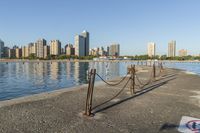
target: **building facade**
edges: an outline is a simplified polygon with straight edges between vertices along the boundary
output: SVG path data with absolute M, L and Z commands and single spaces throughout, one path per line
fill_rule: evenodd
M 23 46 L 22 49 L 22 57 L 24 58 L 28 58 L 30 54 L 29 46 Z
M 20 58 L 22 57 L 22 49 L 20 48 L 16 48 L 15 51 L 15 55 L 16 53 L 15 57 L 19 59 Z
M 83 31 L 81 35 L 76 35 L 75 38 L 75 55 L 80 56 L 88 56 L 89 54 L 89 32 L 85 31 Z
M 0 38 L 0 59 L 3 58 L 4 50 L 4 43 Z
M 151 58 L 156 56 L 156 44 L 154 42 L 150 42 L 149 41 L 148 46 L 147 50 L 148 48 L 147 53 L 150 58 L 151 56 Z
M 61 42 L 58 40 L 51 40 L 50 45 L 50 54 L 53 55 L 57 56 L 61 54 Z
M 75 37 L 75 55 L 80 56 L 85 56 L 85 38 L 83 36 L 77 35 Z
M 46 45 L 44 47 L 44 58 L 47 59 L 50 54 L 50 46 Z
M 112 56 L 116 56 L 116 57 L 120 56 L 120 45 L 118 44 L 112 44 L 109 49 L 109 55 Z
M 66 48 L 66 55 L 75 55 L 75 49 L 72 44 L 67 44 L 65 48 Z
M 46 40 L 44 39 L 39 39 L 37 42 L 36 47 L 37 51 L 36 52 L 36 56 L 39 58 L 44 58 L 44 47 L 46 44 Z
M 176 41 L 172 41 L 168 43 L 168 57 L 175 57 L 176 55 Z
M 13 48 L 11 49 L 9 49 L 8 53 L 8 57 L 11 58 L 16 58 L 16 56 L 15 49 Z
M 179 57 L 182 57 L 187 56 L 187 50 L 183 49 L 182 49 L 180 50 L 179 51 Z
M 85 30 L 84 30 L 81 35 L 84 37 L 84 41 L 85 51 L 85 56 L 88 56 L 89 54 L 89 32 L 88 32 Z

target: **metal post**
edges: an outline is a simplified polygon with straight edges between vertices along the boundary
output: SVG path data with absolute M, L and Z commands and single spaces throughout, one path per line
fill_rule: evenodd
M 163 70 L 163 65 L 161 61 L 160 66 L 160 72 L 164 71 Z
M 132 66 L 131 64 L 131 81 L 130 90 L 132 95 L 135 94 L 135 65 Z
M 87 97 L 86 102 L 85 115 L 90 116 L 92 116 L 91 110 L 92 112 L 92 106 L 93 92 L 95 79 L 96 73 L 96 69 L 91 69 L 91 72 L 90 73 L 88 86 Z
M 154 62 L 153 67 L 153 77 L 155 80 L 156 76 L 156 67 Z

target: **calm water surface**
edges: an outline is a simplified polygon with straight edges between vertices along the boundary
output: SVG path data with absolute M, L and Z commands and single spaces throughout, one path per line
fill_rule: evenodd
M 105 79 L 111 79 L 115 77 L 122 76 L 126 73 L 126 68 L 129 63 L 112 63 L 94 62 L 96 63 L 82 62 L 40 62 L 41 63 L 34 62 L 24 63 L 20 62 L 14 63 L 0 63 L 0 100 L 5 100 L 19 97 L 44 92 L 65 88 L 83 84 L 87 83 L 88 76 L 87 71 L 91 68 L 96 68 L 98 73 Z M 98 78 L 95 80 L 99 80 Z
M 98 73 L 106 80 L 116 77 L 125 75 L 127 70 L 127 66 L 131 64 L 136 64 L 136 62 L 125 63 L 125 62 L 116 63 L 94 62 L 51 62 L 53 63 L 47 62 L 39 62 L 41 63 L 34 62 L 24 63 L 20 62 L 14 63 L 0 63 L 0 100 L 6 100 L 10 99 L 24 96 L 34 94 L 70 87 L 87 83 L 87 71 L 92 68 L 96 68 Z M 182 69 L 186 70 L 200 74 L 200 65 L 196 63 L 192 64 L 193 63 L 166 63 L 165 66 L 169 67 Z M 97 77 L 96 80 L 100 80 Z

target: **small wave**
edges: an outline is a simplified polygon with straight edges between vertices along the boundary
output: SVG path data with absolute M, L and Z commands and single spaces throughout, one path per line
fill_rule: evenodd
M 193 75 L 197 75 L 197 73 L 188 71 L 185 71 L 186 74 Z

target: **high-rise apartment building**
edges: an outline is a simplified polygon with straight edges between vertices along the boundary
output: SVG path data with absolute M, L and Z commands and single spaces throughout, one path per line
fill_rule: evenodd
M 168 57 L 175 57 L 176 55 L 176 41 L 172 41 L 168 43 Z
M 76 35 L 75 38 L 75 55 L 80 56 L 88 56 L 89 54 L 89 32 L 85 31 L 83 31 L 81 35 Z
M 67 44 L 65 48 L 66 48 L 66 55 L 75 55 L 75 49 L 72 44 Z
M 150 58 L 151 56 L 151 58 L 156 56 L 156 44 L 153 42 L 149 42 L 148 44 L 148 48 L 147 53 Z
M 36 55 L 36 43 L 29 43 L 28 46 L 28 54 L 31 55 L 32 54 Z
M 44 58 L 46 59 L 50 54 L 50 46 L 46 45 L 44 47 Z
M 77 35 L 75 37 L 75 55 L 80 56 L 85 56 L 85 38 L 83 36 Z
M 116 56 L 116 57 L 120 56 L 120 45 L 118 44 L 112 44 L 109 49 L 109 55 L 112 56 Z
M 187 50 L 183 49 L 182 49 L 180 50 L 179 51 L 179 57 L 182 57 L 187 56 Z
M 0 39 L 0 60 L 3 56 L 4 46 L 4 42 Z
M 36 50 L 37 48 L 36 55 L 36 56 L 40 58 L 44 58 L 44 47 L 46 44 L 46 40 L 44 39 L 40 39 L 37 41 Z
M 9 49 L 8 53 L 8 57 L 11 58 L 16 58 L 16 56 L 15 49 L 13 48 L 11 49 Z
M 52 55 L 56 55 L 57 56 L 61 54 L 61 42 L 58 40 L 51 40 L 50 45 L 50 54 Z
M 88 56 L 89 54 L 89 32 L 88 32 L 85 30 L 84 30 L 81 35 L 83 36 L 85 40 L 84 39 L 85 51 L 85 56 Z
M 3 52 L 3 57 L 8 58 L 9 56 L 9 47 L 5 47 L 4 45 Z
M 30 53 L 29 46 L 23 46 L 22 49 L 22 57 L 25 58 L 29 57 Z
M 21 58 L 22 56 L 22 49 L 20 48 L 16 48 L 15 51 L 15 55 L 16 53 L 15 57 L 17 58 Z
M 108 46 L 107 45 L 107 49 L 106 53 L 107 51 L 107 56 L 111 55 L 109 53 L 109 51 L 110 47 Z

